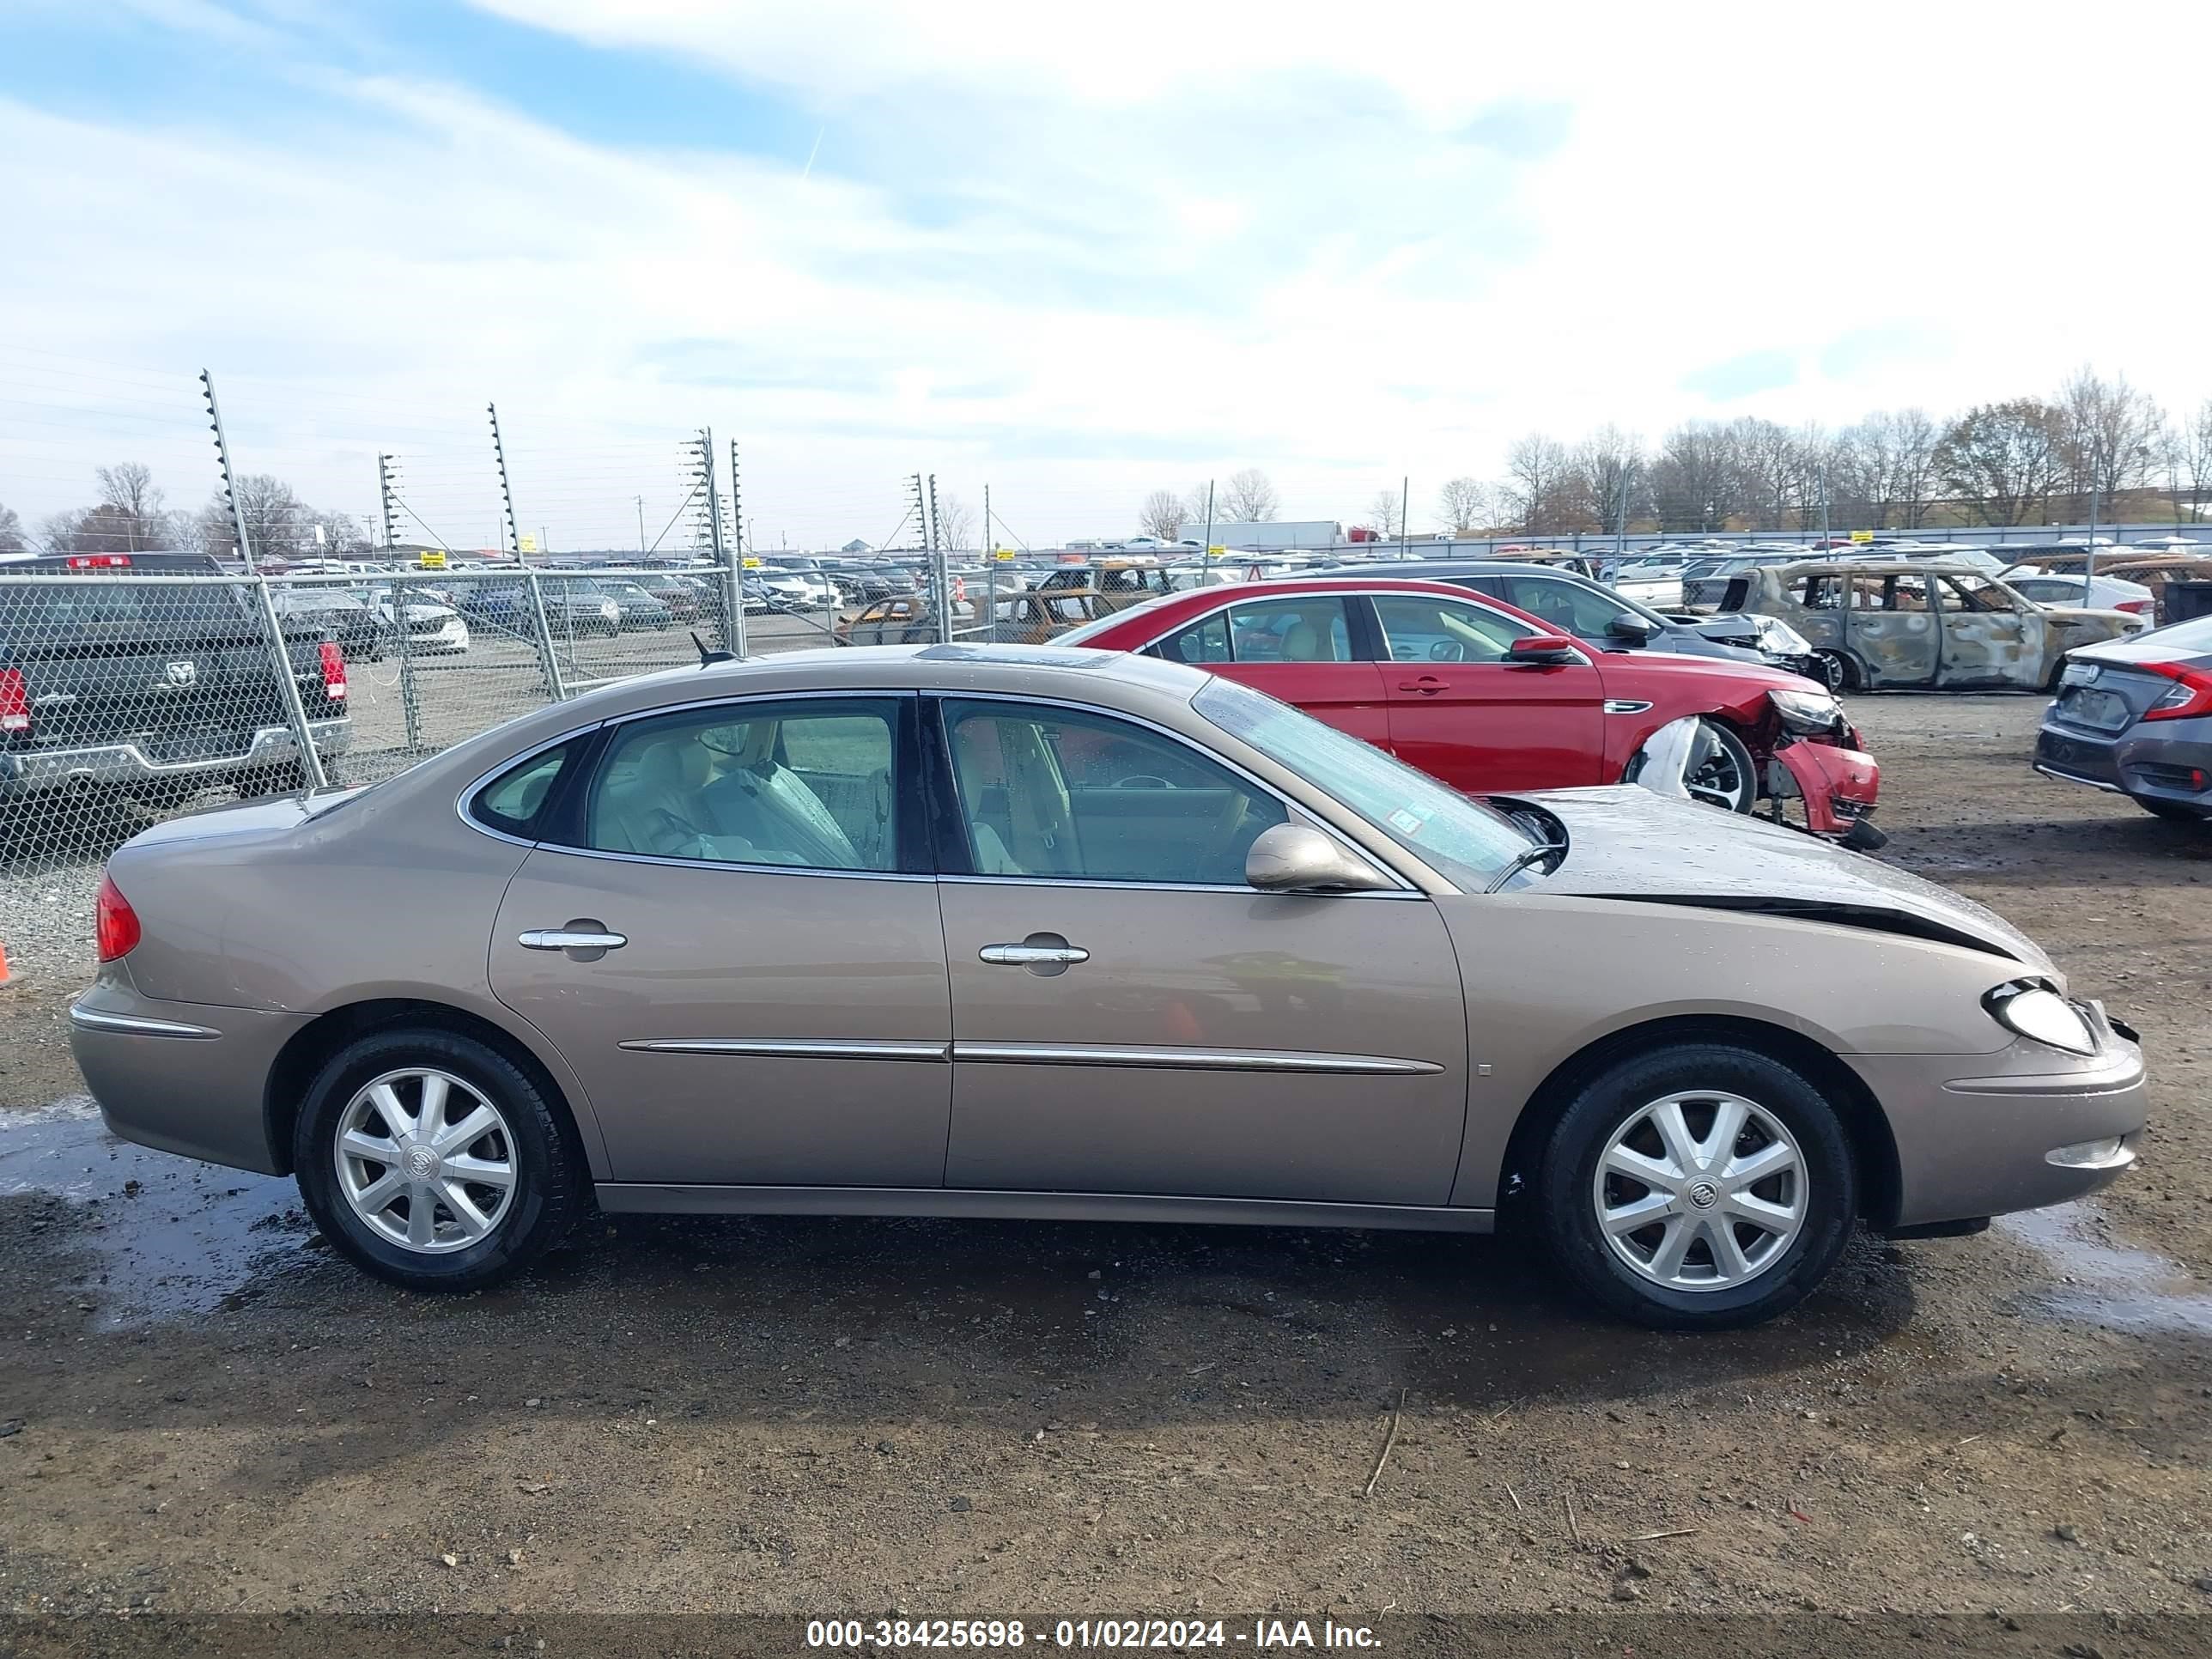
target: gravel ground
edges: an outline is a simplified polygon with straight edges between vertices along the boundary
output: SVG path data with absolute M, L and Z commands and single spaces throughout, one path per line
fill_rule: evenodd
M 1653 1335 L 1589 1317 L 1508 1243 L 1419 1235 L 794 1218 L 601 1223 L 522 1285 L 460 1300 L 410 1297 L 355 1276 L 317 1245 L 288 1186 L 111 1143 L 70 1103 L 0 1122 L 0 1606 L 58 1615 L 119 1610 L 477 1613 L 510 1632 L 565 1611 L 981 1614 L 1017 1611 L 1656 1612 L 1823 1615 L 1820 1651 L 1858 1645 L 1824 1615 L 1898 1609 L 1973 1613 L 1976 1638 L 2054 1655 L 2063 1644 L 2034 1615 L 2212 1612 L 2212 1139 L 2204 1118 L 2212 1048 L 2212 834 L 2028 772 L 2037 699 L 1883 696 L 1855 707 L 1883 764 L 1891 855 L 2008 913 L 2144 1032 L 2155 1069 L 2146 1164 L 2103 1198 L 1959 1241 L 1856 1244 L 1832 1285 L 1793 1316 L 1758 1331 L 1700 1339 Z M 6 890 L 9 947 L 33 968 L 7 1002 L 5 1101 L 34 1106 L 76 1086 L 53 1031 L 88 927 L 89 879 Z M 2070 1654 L 2152 1651 L 2102 1625 Z

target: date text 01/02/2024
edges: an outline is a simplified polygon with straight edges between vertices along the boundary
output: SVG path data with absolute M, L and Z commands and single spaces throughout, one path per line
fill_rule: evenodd
M 1111 1618 L 1036 1621 L 980 1619 L 810 1620 L 805 1629 L 808 1647 L 835 1650 L 932 1649 L 981 1650 L 1019 1649 L 1032 1644 L 1072 1650 L 1165 1650 L 1237 1645 L 1255 1650 L 1313 1649 L 1374 1650 L 1380 1645 L 1370 1626 L 1297 1619 L 1257 1618 L 1244 1630 L 1220 1620 Z

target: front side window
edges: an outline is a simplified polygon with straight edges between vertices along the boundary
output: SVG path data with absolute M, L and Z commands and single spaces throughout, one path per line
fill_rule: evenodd
M 1942 609 L 1955 612 L 2012 612 L 2016 609 L 2013 592 L 1983 575 L 1945 576 L 1936 586 Z
M 1512 641 L 1534 631 L 1502 614 L 1474 605 L 1425 595 L 1376 594 L 1372 600 L 1390 660 L 1401 662 L 1495 662 L 1503 660 Z
M 584 845 L 595 851 L 830 871 L 890 872 L 897 867 L 894 770 L 896 700 L 858 698 L 715 706 L 634 720 L 617 728 L 592 783 L 584 817 Z
M 1630 613 L 1628 606 L 1596 590 L 1565 580 L 1526 576 L 1507 578 L 1505 597 L 1511 604 L 1562 631 L 1586 639 L 1601 640 L 1616 617 Z
M 1021 703 L 950 701 L 944 705 L 945 726 L 959 812 L 976 875 L 1241 886 L 1250 843 L 1265 830 L 1288 820 L 1276 798 L 1183 742 L 1109 716 Z

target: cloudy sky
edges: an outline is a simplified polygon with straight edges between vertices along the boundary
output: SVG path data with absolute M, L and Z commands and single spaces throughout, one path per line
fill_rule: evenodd
M 1281 486 L 1285 515 L 1354 519 L 1408 473 L 1419 529 L 1445 477 L 1496 475 L 1515 435 L 1748 414 L 1842 422 L 1873 407 L 1961 404 L 2048 388 L 2084 362 L 2126 375 L 2176 409 L 2212 394 L 2203 67 L 2212 61 L 2212 8 L 2121 0 L 2094 9 L 1921 3 L 1499 6 L 1127 1 L 1117 6 L 593 0 L 9 0 L 0 7 L 0 499 L 28 520 L 86 499 L 97 463 L 143 459 L 177 502 L 199 501 L 214 479 L 193 376 L 213 369 L 243 469 L 278 471 L 319 503 L 369 512 L 379 450 L 398 453 L 410 501 L 451 540 L 489 541 L 496 518 L 483 405 L 498 399 L 524 519 L 568 545 L 620 539 L 680 501 L 677 441 L 698 425 L 743 441 L 746 508 L 762 546 L 883 537 L 917 467 L 972 503 L 988 482 L 1011 532 L 1030 541 L 1130 530 L 1139 495 L 1258 464 Z

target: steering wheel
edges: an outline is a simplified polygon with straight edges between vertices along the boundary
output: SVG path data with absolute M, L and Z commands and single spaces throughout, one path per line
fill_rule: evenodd
M 1458 641 L 1441 638 L 1431 644 L 1428 651 L 1428 659 L 1438 662 L 1457 662 L 1465 660 L 1465 646 Z
M 1137 774 L 1127 775 L 1116 780 L 1109 787 L 1115 789 L 1171 789 L 1176 787 L 1169 781 L 1158 775 Z

